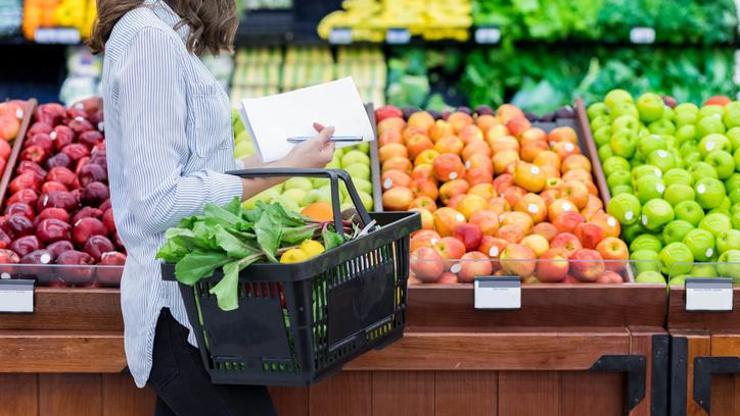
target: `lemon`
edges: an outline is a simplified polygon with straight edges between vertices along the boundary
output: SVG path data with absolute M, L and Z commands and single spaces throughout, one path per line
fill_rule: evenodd
M 299 263 L 307 260 L 309 257 L 306 252 L 300 249 L 291 249 L 283 253 L 280 259 L 280 263 L 286 264 Z
M 301 243 L 300 248 L 309 258 L 315 257 L 319 255 L 325 251 L 325 247 L 319 242 L 314 240 L 306 240 Z

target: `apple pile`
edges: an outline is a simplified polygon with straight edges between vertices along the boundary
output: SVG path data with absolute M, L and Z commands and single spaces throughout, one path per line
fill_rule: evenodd
M 712 97 L 700 108 L 690 103 L 677 104 L 672 98 L 646 92 L 635 100 L 627 91 L 617 89 L 608 93 L 603 101 L 591 104 L 587 111 L 594 137 L 612 198 L 607 207 L 608 213 L 619 220 L 623 228 L 623 237 L 630 245 L 631 260 L 636 260 L 637 282 L 665 282 L 663 275 L 668 276 L 671 284 L 682 284 L 686 277 L 715 277 L 730 272 L 729 277 L 740 277 L 725 265 L 714 266 L 706 263 L 740 262 L 740 102 L 733 102 L 726 97 Z
M 5 201 L 3 214 L 0 218 L 0 263 L 80 265 L 123 265 L 126 259 L 125 250 L 117 234 L 109 199 L 105 143 L 102 131 L 102 111 L 98 109 L 66 108 L 59 104 L 45 104 L 37 107 L 33 115 L 33 122 L 26 135 L 15 172 L 8 188 L 10 197 Z
M 576 132 L 570 127 L 558 127 L 548 132 L 532 125 L 520 109 L 512 105 L 503 105 L 495 112 L 487 107 L 479 107 L 474 115 L 466 108 L 437 118 L 422 110 L 405 116 L 398 108 L 387 106 L 376 110 L 378 126 L 384 209 L 392 211 L 418 211 L 422 219 L 422 229 L 413 235 L 410 242 L 412 282 L 435 283 L 471 282 L 476 276 L 495 275 L 518 275 L 525 283 L 548 282 L 583 282 L 622 283 L 629 248 L 619 239 L 620 223 L 605 212 L 592 178 L 590 160 L 581 153 Z

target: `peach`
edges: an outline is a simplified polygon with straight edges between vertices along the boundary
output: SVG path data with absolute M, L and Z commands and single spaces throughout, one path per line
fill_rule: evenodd
M 474 213 L 481 210 L 485 210 L 488 206 L 488 201 L 484 198 L 480 196 L 472 194 L 468 194 L 461 200 L 456 209 L 463 214 L 468 221 Z
M 420 230 L 411 235 L 410 242 L 410 251 L 412 252 L 422 247 L 432 247 L 435 243 L 441 239 L 441 237 L 436 231 L 432 229 L 433 230 Z
M 445 205 L 449 202 L 449 200 L 458 195 L 462 195 L 467 193 L 470 187 L 468 183 L 463 179 L 458 179 L 444 183 L 439 189 L 439 197 Z
M 541 167 L 546 165 L 553 166 L 559 170 L 560 169 L 561 161 L 560 156 L 556 153 L 550 150 L 546 150 L 539 153 L 535 158 L 533 162 L 536 165 Z
M 465 246 L 461 241 L 453 237 L 444 237 L 433 245 L 433 249 L 445 260 L 445 265 L 448 270 L 453 260 L 459 260 L 465 253 Z
M 446 206 L 451 208 L 458 209 L 457 208 L 459 204 L 466 195 L 467 194 L 458 194 L 460 195 L 456 195 L 449 200 L 446 205 Z
M 573 180 L 585 183 L 593 182 L 592 176 L 590 172 L 583 169 L 578 168 L 576 169 L 572 169 L 568 171 L 563 173 L 561 177 L 563 181 Z M 582 156 L 580 155 L 573 155 L 568 157 L 578 156 Z
M 505 123 L 507 128 L 511 134 L 516 137 L 520 137 L 523 132 L 531 128 L 531 123 L 526 117 L 522 116 L 518 116 L 511 119 Z
M 497 175 L 507 172 L 509 166 L 513 165 L 520 160 L 519 152 L 515 150 L 503 150 L 493 154 L 492 161 L 494 166 L 494 170 Z
M 500 215 L 511 210 L 511 206 L 505 198 L 500 196 L 501 197 L 497 197 L 491 198 L 488 202 L 488 210 L 492 211 L 498 215 Z
M 414 180 L 427 179 L 434 180 L 433 167 L 431 163 L 427 164 L 417 164 L 413 169 L 411 173 L 411 178 Z
M 548 207 L 554 200 L 559 199 L 560 193 L 558 190 L 554 189 L 547 189 L 538 194 L 542 197 Z
M 394 187 L 410 187 L 411 183 L 411 177 L 407 173 L 397 170 L 388 170 L 382 173 L 381 180 L 381 185 L 384 190 L 388 190 Z
M 400 131 L 391 130 L 385 132 L 379 136 L 378 141 L 378 145 L 382 147 L 383 146 L 394 143 L 397 144 L 403 144 L 404 141 Z
M 453 235 L 454 227 L 465 222 L 465 216 L 453 208 L 443 207 L 437 210 L 433 213 L 435 226 L 436 229 L 439 234 L 444 237 Z
M 489 145 L 483 141 L 473 141 L 465 146 L 462 153 L 463 160 L 467 162 L 474 155 L 485 155 L 488 159 L 493 154 Z
M 514 180 L 513 175 L 507 173 L 498 176 L 494 179 L 493 184 L 495 189 L 498 194 L 502 194 L 506 189 L 514 185 Z
M 440 284 L 455 284 L 459 283 L 459 281 L 457 275 L 451 272 L 443 272 L 440 276 L 435 283 Z
M 487 209 L 483 209 L 473 213 L 469 218 L 469 222 L 478 226 L 480 229 L 483 235 L 494 236 L 499 227 L 498 214 L 495 212 Z
M 439 195 L 439 190 L 436 183 L 433 179 L 415 179 L 417 180 L 412 180 L 410 188 L 417 196 L 424 196 L 436 201 Z
M 411 161 L 404 157 L 393 157 L 383 162 L 382 167 L 383 172 L 390 170 L 401 170 L 399 171 L 410 173 L 413 167 Z
M 569 211 L 562 214 L 556 217 L 551 221 L 556 228 L 561 232 L 566 232 L 573 233 L 578 225 L 579 224 L 585 222 L 585 218 L 577 212 L 573 211 Z
M 488 143 L 492 151 L 492 155 L 506 150 L 514 150 L 518 152 L 520 148 L 519 143 L 516 138 L 512 136 L 507 135 L 494 139 L 488 140 Z
M 414 165 L 417 166 L 427 164 L 432 165 L 437 156 L 439 156 L 440 153 L 433 149 L 428 149 L 423 151 L 416 156 L 414 160 Z
M 563 250 L 568 258 L 574 253 L 578 250 L 583 248 L 581 243 L 575 235 L 571 233 L 567 232 L 561 232 L 553 238 L 550 242 L 550 247 L 554 249 L 559 249 Z
M 535 224 L 543 221 L 547 218 L 548 212 L 545 202 L 541 196 L 532 193 L 528 193 L 518 201 L 514 208 L 517 211 L 522 212 L 530 216 Z
M 493 167 L 493 163 L 490 157 L 482 154 L 475 154 L 468 157 L 470 158 L 465 161 L 464 165 L 466 169 L 480 168 L 488 170 L 490 172 L 494 171 Z
M 478 141 L 485 144 L 483 132 L 476 125 L 472 124 L 463 127 L 459 132 L 459 137 L 466 145 L 474 142 Z
M 546 238 L 548 242 L 552 240 L 559 232 L 553 224 L 549 222 L 542 222 L 535 225 L 532 230 L 532 233 L 535 234 L 541 235 Z
M 444 272 L 445 266 L 443 259 L 436 250 L 428 247 L 422 247 L 412 252 L 409 259 L 410 269 L 418 280 L 425 283 L 430 283 L 436 281 L 439 276 Z
M 576 212 L 577 210 L 574 204 L 568 200 L 563 198 L 559 198 L 551 202 L 548 206 L 548 217 L 551 223 L 557 218 L 561 216 L 567 212 Z
M 520 161 L 515 164 L 514 183 L 530 192 L 539 192 L 543 190 L 545 185 L 546 177 L 541 168 L 536 165 Z
M 453 236 L 459 240 L 464 244 L 466 251 L 472 251 L 478 248 L 481 242 L 482 236 L 483 236 L 479 227 L 475 224 L 458 224 L 455 228 L 453 232 Z
M 447 136 L 439 139 L 434 145 L 434 150 L 442 154 L 447 153 L 452 153 L 458 155 L 461 153 L 464 147 L 464 142 L 456 136 Z
M 394 157 L 400 157 L 407 158 L 408 154 L 407 148 L 403 144 L 392 143 L 384 146 L 379 149 L 379 158 L 381 163 L 386 161 Z
M 415 159 L 424 151 L 433 149 L 434 143 L 428 137 L 420 135 L 414 135 L 407 141 L 406 145 L 408 152 L 408 154 L 411 159 Z M 422 159 L 422 163 L 425 163 L 424 159 Z
M 421 226 L 422 230 L 434 230 L 434 221 L 433 217 L 432 212 L 427 209 L 423 208 L 410 208 L 409 211 L 416 212 L 420 213 L 421 221 Z
M 595 282 L 599 275 L 605 271 L 605 264 L 598 251 L 590 249 L 580 249 L 569 255 L 570 265 L 570 273 L 577 279 L 582 282 Z
M 547 133 L 540 128 L 536 127 L 532 127 L 523 132 L 520 138 L 520 145 L 524 146 L 530 143 L 539 142 L 547 142 Z
M 510 224 L 508 225 L 504 225 L 499 228 L 496 233 L 496 237 L 507 241 L 511 243 L 519 243 L 526 235 L 526 231 L 519 225 Z
M 492 183 L 482 183 L 471 186 L 467 194 L 471 194 L 480 196 L 487 200 L 489 200 L 497 196 L 497 193 Z
M 526 236 L 521 240 L 520 244 L 528 247 L 533 250 L 536 256 L 538 257 L 548 250 L 549 250 L 549 244 L 548 240 L 544 237 L 540 235 L 536 234 L 531 234 Z
M 489 260 L 488 256 L 480 252 L 472 251 L 463 256 L 459 264 L 460 268 L 459 272 L 457 273 L 460 281 L 466 283 L 472 283 L 477 276 L 489 276 L 493 273 L 493 268 L 492 264 Z
M 493 180 L 493 175 L 491 171 L 487 169 L 483 168 L 469 168 L 465 174 L 465 178 L 471 186 L 482 184 L 492 184 Z
M 473 124 L 473 118 L 469 114 L 461 112 L 454 112 L 447 117 L 447 122 L 451 124 L 454 131 L 458 133 L 462 131 L 464 127 L 468 126 Z
M 434 200 L 426 196 L 419 196 L 411 201 L 408 207 L 408 209 L 418 208 L 422 208 L 432 212 L 436 211 L 437 206 Z
M 570 142 L 557 142 L 551 144 L 551 150 L 558 154 L 562 161 L 569 156 L 575 154 L 580 154 L 580 148 L 576 145 Z
M 413 192 L 408 188 L 399 186 L 390 189 L 384 192 L 382 198 L 384 209 L 390 211 L 407 211 L 414 198 Z
M 503 196 L 512 207 L 516 205 L 522 197 L 523 198 L 527 193 L 527 191 L 520 187 L 516 186 L 508 187 L 503 193 L 502 197 Z
M 601 226 L 605 237 L 619 237 L 621 232 L 621 226 L 618 220 L 612 216 L 603 212 L 594 215 L 590 220 L 591 222 Z
M 486 132 L 485 137 L 486 141 L 490 144 L 495 140 L 502 137 L 511 135 L 510 134 L 507 128 L 502 124 L 498 124 L 491 127 L 484 132 Z
M 574 129 L 570 127 L 566 126 L 561 126 L 563 127 L 558 127 L 550 131 L 547 138 L 549 142 L 553 143 L 558 142 L 568 142 L 574 144 L 578 144 L 578 138 L 576 133 Z
M 435 142 L 443 137 L 454 135 L 454 131 L 451 125 L 447 121 L 443 120 L 437 120 L 433 126 L 429 130 L 429 136 L 432 141 Z
M 565 180 L 563 184 L 561 191 L 561 195 L 565 198 L 570 200 L 579 210 L 584 208 L 588 201 L 589 197 L 589 193 L 588 189 L 584 183 L 579 181 L 569 181 Z
M 380 121 L 377 125 L 377 129 L 378 135 L 382 136 L 386 132 L 390 131 L 394 131 L 399 133 L 403 131 L 406 126 L 406 122 L 402 118 L 398 117 L 391 117 Z
M 576 226 L 574 233 L 580 240 L 584 248 L 595 249 L 598 243 L 604 239 L 603 232 L 600 226 L 593 223 L 586 222 L 580 223 Z
M 606 269 L 615 272 L 621 272 L 626 266 L 629 255 L 629 251 L 625 242 L 616 237 L 607 237 L 600 241 L 595 248 L 606 262 Z
M 613 271 L 607 270 L 601 274 L 596 278 L 595 283 L 604 284 L 620 284 L 625 282 L 622 277 L 617 273 Z M 607 262 L 606 267 L 607 265 L 607 269 L 609 265 Z
M 500 122 L 494 115 L 487 114 L 477 116 L 475 120 L 475 124 L 482 130 L 480 131 L 486 132 L 493 127 L 500 124 Z
M 509 244 L 500 256 L 500 262 L 502 267 L 505 272 L 525 278 L 533 274 L 536 267 L 535 253 L 528 247 L 518 244 Z
M 524 145 L 522 145 L 520 153 L 521 159 L 527 162 L 533 162 L 539 153 L 543 152 L 548 150 L 548 145 L 544 142 L 534 142 Z
M 426 111 L 419 111 L 410 115 L 407 122 L 409 127 L 418 127 L 427 131 L 428 131 L 435 122 L 434 118 Z
M 558 249 L 549 249 L 540 256 L 536 269 L 536 275 L 541 282 L 550 283 L 555 283 L 564 281 L 569 270 L 569 262 L 567 257 L 563 251 Z
M 440 181 L 449 181 L 463 178 L 465 173 L 465 169 L 463 164 L 458 155 L 451 153 L 442 153 L 434 161 L 433 165 L 435 177 Z
M 497 116 L 501 122 L 505 124 L 512 119 L 516 117 L 524 117 L 523 111 L 519 108 L 511 104 L 502 104 L 496 111 Z
M 565 158 L 562 163 L 561 168 L 562 171 L 565 172 L 576 169 L 581 169 L 590 172 L 592 168 L 590 160 L 585 156 L 581 154 L 574 154 Z

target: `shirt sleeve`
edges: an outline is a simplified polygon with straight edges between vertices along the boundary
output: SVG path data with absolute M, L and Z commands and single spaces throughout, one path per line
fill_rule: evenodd
M 241 178 L 209 170 L 204 170 L 182 174 L 190 153 L 186 132 L 187 114 L 186 86 L 183 76 L 183 61 L 176 48 L 175 40 L 160 28 L 148 28 L 142 30 L 131 42 L 117 72 L 118 96 L 116 103 L 118 107 L 123 145 L 123 165 L 131 213 L 138 224 L 145 230 L 152 233 L 160 233 L 175 225 L 184 217 L 201 213 L 207 203 L 223 205 L 242 194 L 243 187 Z

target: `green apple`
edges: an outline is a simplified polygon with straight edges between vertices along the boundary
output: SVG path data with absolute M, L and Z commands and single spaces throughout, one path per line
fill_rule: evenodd
M 651 133 L 661 135 L 673 135 L 677 129 L 674 125 L 670 120 L 664 119 L 660 119 L 652 122 L 648 125 L 648 129 Z
M 645 234 L 647 232 L 640 222 L 638 221 L 633 224 L 624 226 L 623 225 L 622 232 L 622 237 L 626 243 L 631 244 L 635 239 L 641 235 Z
M 727 189 L 731 189 L 740 188 L 740 173 L 735 173 L 725 180 L 725 185 Z
M 688 169 L 692 176 L 695 182 L 701 179 L 708 178 L 718 178 L 717 174 L 714 168 L 709 164 L 705 162 L 697 162 L 690 165 Z
M 636 196 L 625 193 L 614 196 L 609 202 L 607 206 L 607 212 L 614 217 L 624 225 L 631 225 L 639 221 L 641 210 L 641 205 L 639 200 Z
M 365 154 L 369 154 L 370 150 L 370 143 L 368 142 L 363 142 L 355 146 L 356 150 L 357 150 Z
M 656 150 L 664 150 L 668 149 L 667 139 L 663 136 L 653 134 L 649 135 L 641 138 L 638 144 L 638 151 L 644 155 L 648 155 L 652 152 Z
M 641 224 L 649 231 L 657 231 L 665 225 L 674 220 L 675 214 L 671 205 L 663 199 L 653 199 L 648 201 L 642 208 Z
M 614 154 L 628 159 L 634 156 L 639 138 L 633 131 L 625 130 L 620 131 L 616 131 L 610 138 L 609 144 Z
M 699 109 L 698 114 L 699 119 L 709 117 L 718 116 L 721 118 L 724 114 L 724 107 L 719 105 L 705 105 Z
M 358 150 L 351 150 L 342 156 L 341 162 L 342 166 L 348 166 L 356 164 L 363 164 L 370 165 L 370 159 L 368 155 Z
M 644 176 L 634 183 L 636 183 L 636 194 L 641 204 L 645 205 L 649 201 L 658 198 L 662 198 L 666 188 L 664 182 L 660 178 L 653 176 Z
M 687 155 L 683 156 L 682 161 L 681 167 L 684 168 L 692 166 L 696 163 L 701 161 L 701 156 L 699 152 L 695 151 Z
M 289 199 L 293 201 L 297 204 L 302 204 L 303 201 L 308 192 L 306 190 L 298 188 L 294 188 L 290 189 L 283 190 L 282 197 Z
M 607 125 L 594 130 L 593 136 L 594 140 L 598 146 L 602 146 L 608 144 L 612 133 L 611 127 Z
M 630 164 L 625 158 L 618 156 L 613 156 L 605 160 L 604 159 L 602 166 L 605 174 L 608 176 L 617 171 L 630 171 Z
M 326 166 L 325 164 L 325 169 L 340 169 L 342 168 L 341 161 L 339 160 L 331 160 Z
M 608 176 L 607 181 L 608 186 L 611 188 L 621 185 L 631 185 L 632 181 L 632 177 L 629 172 L 625 171 L 617 171 Z
M 719 253 L 721 254 L 729 250 L 740 250 L 740 230 L 731 229 L 727 229 L 722 232 L 716 239 L 716 246 Z
M 740 102 L 734 101 L 724 106 L 723 111 L 723 121 L 726 127 L 731 128 L 740 127 Z
M 366 210 L 371 211 L 373 208 L 373 200 L 372 196 L 368 193 L 362 191 L 358 191 L 358 194 L 362 202 L 362 203 Z
M 662 249 L 663 245 L 660 239 L 654 235 L 650 234 L 643 234 L 636 237 L 630 244 L 629 248 L 631 252 L 644 251 L 651 251 L 657 253 Z
M 737 212 L 731 213 L 731 219 L 732 225 L 734 229 L 740 229 L 740 211 L 735 211 Z
M 696 194 L 696 201 L 705 209 L 710 209 L 715 208 L 721 205 L 725 196 L 726 196 L 724 184 L 718 179 L 707 177 L 708 178 L 698 179 L 694 186 Z
M 649 164 L 658 167 L 662 172 L 666 172 L 666 171 L 676 167 L 676 162 L 673 155 L 669 152 L 660 148 L 659 150 L 655 150 L 648 155 L 646 161 Z
M 688 233 L 694 229 L 694 226 L 690 223 L 686 221 L 682 220 L 674 220 L 667 224 L 663 229 L 662 235 L 665 243 L 668 244 L 675 242 L 683 242 L 684 238 Z
M 279 187 L 274 187 L 266 190 L 256 195 L 244 202 L 243 207 L 246 209 L 254 209 L 258 201 L 261 201 L 267 203 L 273 202 L 276 199 L 281 196 L 281 191 Z
M 608 114 L 604 114 L 606 115 L 601 115 L 595 118 L 590 121 L 592 130 L 594 132 L 602 128 L 607 127 L 609 128 L 611 124 L 611 119 Z
M 614 89 L 607 93 L 604 99 L 604 103 L 609 109 L 614 108 L 616 104 L 623 103 L 632 103 L 633 99 L 631 95 L 626 90 L 620 89 Z
M 344 168 L 350 175 L 353 178 L 362 178 L 360 179 L 370 180 L 370 169 L 369 165 L 360 163 L 356 163 L 345 167 Z
M 634 104 L 630 103 L 622 103 L 610 108 L 610 116 L 613 120 L 623 116 L 627 115 L 639 120 L 639 113 L 637 109 Z
M 700 118 L 696 125 L 697 127 L 697 136 L 702 138 L 709 135 L 714 134 L 725 134 L 725 127 L 722 121 L 721 115 L 713 115 L 702 118 Z
M 693 229 L 684 237 L 683 242 L 690 249 L 695 260 L 704 262 L 710 260 L 715 254 L 715 238 L 712 233 L 704 229 Z
M 701 156 L 698 150 L 698 145 L 694 140 L 684 142 L 679 145 L 679 150 L 682 157 L 686 157 L 696 153 L 700 158 Z
M 607 141 L 607 144 L 605 144 L 601 145 L 598 149 L 598 155 L 600 160 L 602 161 L 606 160 L 614 155 L 613 151 L 612 151 L 610 146 Z
M 364 192 L 370 194 L 372 194 L 372 183 L 369 181 L 365 179 L 357 178 L 353 178 L 352 181 L 359 193 L 360 192 Z
M 311 178 L 311 182 L 313 187 L 313 189 L 318 189 L 322 187 L 330 184 L 330 183 L 329 179 L 325 178 Z
M 668 105 L 664 105 L 664 109 L 662 118 L 670 121 L 674 121 L 675 115 L 675 110 L 669 106 Z
M 645 177 L 652 176 L 652 177 L 661 178 L 663 175 L 662 171 L 657 167 L 652 165 L 642 165 L 632 169 L 632 177 L 635 182 Z
M 740 149 L 737 149 L 734 153 L 734 159 L 736 167 L 740 167 Z
M 729 277 L 734 279 L 735 283 L 738 283 L 738 279 L 740 279 L 740 250 L 729 250 L 720 255 L 717 267 L 718 274 L 722 277 Z
M 670 286 L 678 286 L 682 287 L 686 285 L 685 284 L 686 279 L 690 277 L 689 275 L 679 275 L 670 278 L 668 284 Z
M 300 189 L 305 191 L 309 191 L 313 189 L 312 181 L 308 178 L 304 177 L 294 177 L 289 179 L 284 182 L 284 190 L 296 189 Z
M 662 249 L 659 255 L 662 265 L 662 272 L 670 276 L 685 274 L 689 272 L 693 266 L 694 259 L 691 250 L 684 244 L 679 242 L 675 242 L 667 245 Z
M 677 105 L 674 109 L 674 110 L 677 114 L 682 113 L 698 114 L 699 110 L 699 109 L 695 104 L 688 102 L 684 103 L 682 103 Z
M 589 119 L 593 119 L 601 115 L 609 115 L 609 110 L 605 103 L 601 102 L 595 102 L 587 107 L 587 112 Z
M 732 228 L 731 220 L 729 216 L 725 214 L 719 213 L 709 213 L 701 220 L 699 224 L 699 228 L 706 230 L 712 233 L 716 238 L 720 236 L 724 231 Z
M 733 127 L 726 132 L 725 136 L 729 139 L 732 146 L 733 151 L 740 149 L 740 127 Z
M 623 193 L 634 194 L 634 191 L 631 185 L 619 185 L 612 188 L 610 188 L 610 190 L 612 197 Z
M 683 184 L 674 184 L 666 187 L 663 197 L 668 203 L 675 207 L 681 202 L 686 201 L 693 201 L 695 196 L 693 188 L 691 186 Z
M 711 134 L 702 137 L 697 148 L 702 157 L 706 157 L 709 152 L 716 150 L 723 150 L 728 152 L 732 152 L 732 146 L 728 138 L 721 134 Z
M 697 134 L 695 125 L 691 124 L 686 124 L 686 125 L 679 126 L 674 135 L 675 139 L 675 144 L 680 146 L 682 144 L 687 142 L 691 142 L 695 141 Z
M 663 116 L 665 104 L 659 95 L 652 93 L 646 93 L 637 98 L 635 103 L 639 113 L 641 122 L 649 123 L 661 119 Z
M 639 131 L 640 124 L 638 119 L 636 116 L 628 115 L 621 115 L 613 120 L 611 127 L 613 133 L 617 133 L 627 131 L 637 134 Z
M 273 202 L 276 202 L 282 206 L 286 211 L 293 212 L 300 212 L 300 207 L 297 201 L 290 196 L 283 194 L 276 198 Z M 299 190 L 293 190 L 296 191 L 305 193 L 305 191 Z
M 685 112 L 676 112 L 674 117 L 674 121 L 679 131 L 683 127 L 690 126 L 694 127 L 694 132 L 696 131 L 694 126 L 698 119 L 697 113 Z
M 667 187 L 675 184 L 692 185 L 694 181 L 692 176 L 687 170 L 679 168 L 674 168 L 665 172 L 662 178 Z
M 711 278 L 718 277 L 717 272 L 714 266 L 710 264 L 694 264 L 688 275 L 692 277 L 703 278 Z
M 635 279 L 635 283 L 648 284 L 667 284 L 662 274 L 656 271 L 649 270 L 638 274 Z
M 639 250 L 630 254 L 630 259 L 632 262 L 634 269 L 637 274 L 647 271 L 653 271 L 660 272 L 660 260 L 658 251 L 646 250 Z
M 698 226 L 700 222 L 704 217 L 704 211 L 698 203 L 694 201 L 684 201 L 679 203 L 674 207 L 674 211 L 677 219 L 683 220 L 689 222 L 694 226 Z
M 686 162 L 677 148 L 673 147 L 668 150 L 668 151 L 673 157 L 673 159 L 675 163 L 675 167 L 678 168 L 684 168 L 686 164 Z

